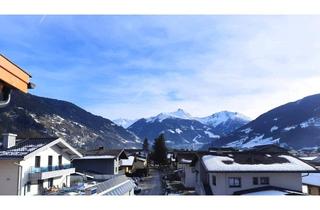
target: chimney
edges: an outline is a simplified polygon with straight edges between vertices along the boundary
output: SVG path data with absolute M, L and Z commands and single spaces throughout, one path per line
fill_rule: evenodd
M 3 147 L 6 149 L 8 149 L 14 146 L 15 146 L 16 142 L 16 136 L 17 136 L 16 134 L 8 133 L 4 133 L 2 134 L 3 138 Z

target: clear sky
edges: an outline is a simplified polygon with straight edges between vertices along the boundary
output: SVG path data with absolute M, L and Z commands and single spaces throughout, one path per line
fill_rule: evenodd
M 167 112 L 182 108 L 195 116 L 205 116 L 221 110 L 237 111 L 253 118 L 275 107 L 311 94 L 320 93 L 320 16 L 0 16 L 0 52 L 15 62 L 34 76 L 32 80 L 37 86 L 31 93 L 42 96 L 70 101 L 91 112 L 111 119 L 122 118 L 136 118 L 152 116 L 160 112 Z

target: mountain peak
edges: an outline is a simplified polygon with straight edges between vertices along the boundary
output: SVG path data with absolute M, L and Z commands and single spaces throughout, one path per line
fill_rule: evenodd
M 147 121 L 148 122 L 153 122 L 157 120 L 160 122 L 161 122 L 166 119 L 171 118 L 188 119 L 193 119 L 193 117 L 188 113 L 183 110 L 183 109 L 180 108 L 173 112 L 163 113 L 161 113 L 156 116 L 148 118 Z
M 248 117 L 242 114 L 237 112 L 233 112 L 224 110 L 225 111 L 222 111 L 212 114 L 211 117 L 218 118 L 222 119 L 220 120 L 235 119 L 241 119 L 245 121 L 249 121 L 252 120 Z
M 199 121 L 205 124 L 210 125 L 214 127 L 219 126 L 217 125 L 223 124 L 230 120 L 233 120 L 245 122 L 249 122 L 250 120 L 250 118 L 249 118 L 244 115 L 237 112 L 233 112 L 224 110 L 224 111 L 217 112 L 207 117 L 198 118 L 198 122 Z
M 193 117 L 188 113 L 183 110 L 183 109 L 180 108 L 178 109 L 174 112 L 169 113 L 170 115 L 175 116 L 178 118 L 180 118 L 185 119 L 183 118 L 189 119 Z

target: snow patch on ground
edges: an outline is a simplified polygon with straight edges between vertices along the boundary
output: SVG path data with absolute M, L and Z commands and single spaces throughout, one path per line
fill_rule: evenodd
M 179 134 L 183 132 L 181 129 L 177 128 L 174 130 Z
M 270 132 L 272 132 L 278 130 L 278 127 L 277 126 L 273 126 L 270 130 Z
M 36 123 L 40 123 L 40 122 L 37 118 L 36 114 L 30 113 L 29 114 L 33 119 Z
M 247 134 L 251 132 L 252 131 L 254 130 L 251 128 L 247 128 L 242 130 L 241 131 Z
M 310 126 L 319 127 L 320 127 L 320 118 L 311 118 L 306 121 L 301 123 L 300 122 L 300 127 L 302 128 L 306 128 Z
M 279 143 L 280 138 L 272 140 L 274 139 L 271 137 L 263 139 L 264 135 L 259 135 L 261 136 L 258 136 L 252 139 L 246 143 L 241 146 L 241 147 L 246 148 L 250 148 L 255 146 L 266 145 Z
M 197 139 L 201 137 L 201 135 L 197 135 L 195 138 L 194 137 L 192 141 L 197 144 L 201 144 L 202 143 L 197 140 Z
M 240 140 L 237 140 L 227 144 L 226 147 L 237 147 L 235 148 L 241 147 L 241 145 L 249 138 L 247 137 L 243 137 L 245 138 L 241 138 Z
M 216 135 L 209 131 L 205 131 L 203 132 L 209 136 L 209 138 L 220 138 L 220 136 L 218 135 Z
M 172 133 L 174 133 L 176 132 L 170 129 L 166 130 Z
M 293 126 L 289 126 L 283 129 L 285 131 L 289 131 L 294 129 L 298 126 L 295 125 Z

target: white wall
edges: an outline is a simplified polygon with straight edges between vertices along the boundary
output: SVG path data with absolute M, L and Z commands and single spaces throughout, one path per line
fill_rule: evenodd
M 181 166 L 184 171 L 184 176 L 181 181 L 182 181 L 182 183 L 185 187 L 190 188 L 194 188 L 196 184 L 196 173 L 192 171 L 192 166 L 191 168 L 189 164 L 185 164 L 181 165 Z
M 59 165 L 58 156 L 62 154 L 62 163 L 63 165 L 70 164 L 70 158 L 66 153 L 62 153 L 62 151 L 56 146 L 52 146 L 52 147 L 38 153 L 31 157 L 26 160 L 20 162 L 20 163 L 23 167 L 22 176 L 21 189 L 21 193 L 23 196 L 25 191 L 27 196 L 28 195 L 34 195 L 39 194 L 38 189 L 38 184 L 37 182 L 33 182 L 31 183 L 30 192 L 27 192 L 26 186 L 28 181 L 29 181 L 29 173 L 31 172 L 31 168 L 35 166 L 35 156 L 40 156 L 40 166 L 43 167 L 47 167 L 48 165 L 48 156 L 52 156 L 52 164 L 53 166 L 57 166 Z M 68 176 L 64 176 L 60 177 L 55 177 L 53 183 L 54 186 L 57 186 L 62 187 L 63 183 L 69 184 L 70 182 Z M 43 186 L 44 188 L 48 187 L 48 180 L 44 180 Z
M 18 165 L 15 165 L 13 160 L 0 160 L 0 195 L 17 195 L 18 191 L 18 169 L 19 169 Z
M 209 173 L 209 181 L 213 194 L 220 195 L 230 195 L 237 191 L 249 189 L 258 187 L 267 186 L 272 186 L 284 188 L 298 191 L 302 191 L 302 182 L 301 173 Z M 228 177 L 241 177 L 241 188 L 229 188 Z M 260 177 L 269 177 L 269 185 L 260 185 Z M 253 177 L 259 177 L 259 185 L 253 185 Z M 216 175 L 216 186 L 212 185 L 212 175 Z

